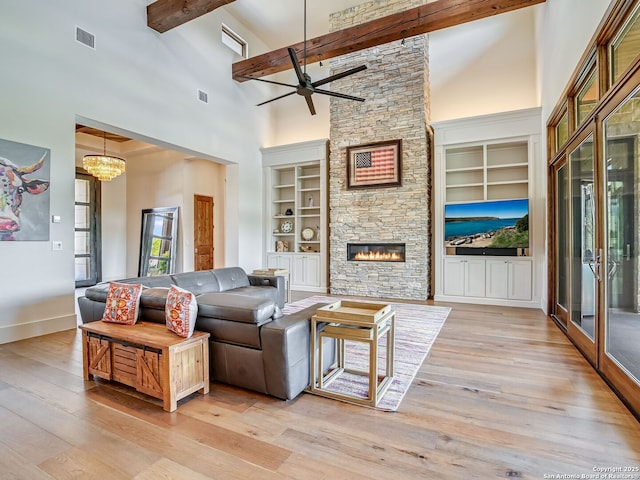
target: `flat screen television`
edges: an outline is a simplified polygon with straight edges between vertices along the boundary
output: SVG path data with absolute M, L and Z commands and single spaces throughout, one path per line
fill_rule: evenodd
M 528 199 L 516 199 L 512 200 L 490 201 L 451 204 L 445 205 L 444 244 L 447 254 L 517 255 L 528 255 L 529 244 Z

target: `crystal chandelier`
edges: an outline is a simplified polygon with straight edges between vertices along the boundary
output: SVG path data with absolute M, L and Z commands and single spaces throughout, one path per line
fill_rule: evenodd
M 109 181 L 121 174 L 125 172 L 125 160 L 119 157 L 111 156 L 106 154 L 106 132 L 103 132 L 104 144 L 103 155 L 85 155 L 83 158 L 83 167 L 92 175 L 96 177 L 101 181 Z

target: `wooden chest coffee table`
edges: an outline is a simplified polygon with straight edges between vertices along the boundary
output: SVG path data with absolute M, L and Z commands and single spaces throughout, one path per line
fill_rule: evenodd
M 177 409 L 177 401 L 197 391 L 203 394 L 209 393 L 209 360 L 208 339 L 211 334 L 197 331 L 188 339 L 180 337 L 168 330 L 164 324 L 140 322 L 134 325 L 124 325 L 97 321 L 81 325 L 83 346 L 83 371 L 85 381 L 95 376 L 108 380 L 116 381 L 132 387 L 141 392 L 163 400 L 163 410 L 171 412 Z

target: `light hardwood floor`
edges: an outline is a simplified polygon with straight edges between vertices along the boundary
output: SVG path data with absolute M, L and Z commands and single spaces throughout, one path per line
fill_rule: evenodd
M 102 381 L 83 382 L 80 332 L 68 331 L 0 346 L 0 478 L 219 479 L 430 479 L 557 478 L 561 475 L 596 475 L 595 467 L 640 467 L 640 425 L 559 330 L 538 310 L 452 304 L 453 310 L 397 413 L 388 413 L 305 394 L 290 402 L 215 383 L 207 396 L 195 394 L 180 402 L 177 412 L 165 413 L 157 400 L 136 393 L 131 389 Z M 640 473 L 629 473 L 627 478 L 640 479 Z

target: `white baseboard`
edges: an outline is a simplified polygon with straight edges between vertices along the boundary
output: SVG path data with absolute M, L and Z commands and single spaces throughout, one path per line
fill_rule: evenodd
M 0 344 L 12 342 L 65 330 L 77 328 L 77 319 L 75 314 L 46 319 L 37 320 L 37 321 L 19 324 L 0 327 Z
M 512 307 L 517 307 L 541 309 L 539 301 L 522 301 L 514 300 L 498 299 L 483 297 L 464 297 L 460 296 L 434 295 L 434 301 L 472 304 L 483 305 L 490 305 Z
M 327 289 L 322 287 L 306 286 L 292 285 L 291 287 L 292 291 L 302 291 L 307 292 L 322 293 L 326 294 L 327 293 Z

